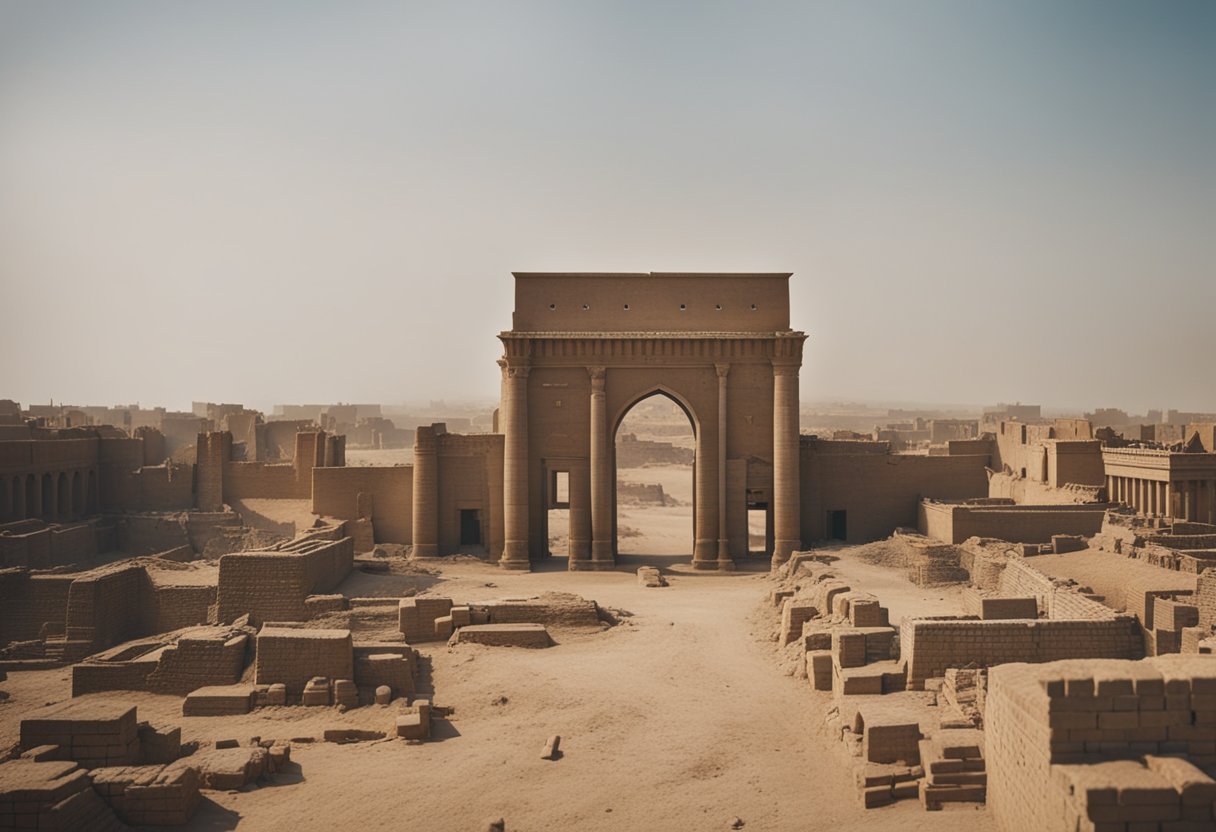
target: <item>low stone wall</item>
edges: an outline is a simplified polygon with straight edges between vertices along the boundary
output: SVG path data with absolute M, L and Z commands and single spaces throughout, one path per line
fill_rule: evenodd
M 926 679 L 943 676 L 947 668 L 974 666 L 990 667 L 1013 662 L 1040 663 L 1073 658 L 1102 658 L 1137 659 L 1143 657 L 1143 641 L 1138 623 L 1133 616 L 1114 616 L 1107 620 L 984 621 L 976 619 L 905 619 L 900 626 L 901 654 L 908 667 L 907 686 L 912 690 L 923 689 Z
M 1024 560 L 1017 558 L 1009 558 L 998 582 L 997 594 L 1008 597 L 1034 597 L 1046 617 L 1053 620 L 1108 619 L 1115 615 L 1111 608 L 1082 594 L 1074 583 L 1052 578 L 1040 572 Z
M 284 684 L 290 696 L 301 695 L 309 679 L 319 676 L 332 680 L 340 679 L 354 680 L 353 642 L 350 630 L 302 629 L 283 627 L 265 627 L 258 633 L 256 641 L 255 684 Z
M 1108 505 L 1104 503 L 1068 505 L 971 505 L 923 500 L 919 507 L 918 526 L 923 534 L 945 542 L 958 544 L 974 536 L 995 538 L 1023 543 L 1050 543 L 1053 535 L 1072 535 L 1093 536 L 1101 530 L 1104 513 Z

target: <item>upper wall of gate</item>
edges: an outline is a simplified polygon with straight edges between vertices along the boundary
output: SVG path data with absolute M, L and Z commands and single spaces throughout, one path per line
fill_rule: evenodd
M 789 273 L 515 273 L 514 332 L 621 333 L 679 332 L 732 333 L 768 333 L 789 331 Z

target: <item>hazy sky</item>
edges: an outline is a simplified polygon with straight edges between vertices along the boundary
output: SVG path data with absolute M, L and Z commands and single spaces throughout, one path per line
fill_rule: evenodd
M 187 406 L 192 399 L 268 405 L 283 401 L 396 401 L 498 393 L 497 332 L 510 327 L 513 270 L 792 271 L 793 326 L 809 332 L 802 397 L 986 403 L 1006 401 L 1216 410 L 1216 10 L 1215 2 L 701 2 L 132 2 L 0 2 L 0 398 Z

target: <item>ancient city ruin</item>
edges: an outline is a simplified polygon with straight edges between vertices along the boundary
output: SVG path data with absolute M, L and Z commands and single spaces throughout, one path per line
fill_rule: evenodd
M 1188 832 L 1216 829 L 1216 417 L 1170 412 L 1133 425 L 1123 413 L 1048 420 L 1034 406 L 1003 406 L 975 418 L 916 416 L 862 432 L 800 407 L 798 374 L 807 335 L 790 327 L 789 274 L 517 274 L 512 327 L 501 333 L 501 400 L 494 411 L 392 418 L 375 405 L 283 406 L 271 415 L 232 404 L 198 403 L 193 412 L 0 402 L 0 828 L 106 830 L 132 827 L 309 828 L 322 815 L 360 826 L 431 829 L 688 829 L 686 815 L 713 811 L 696 828 L 878 828 Z

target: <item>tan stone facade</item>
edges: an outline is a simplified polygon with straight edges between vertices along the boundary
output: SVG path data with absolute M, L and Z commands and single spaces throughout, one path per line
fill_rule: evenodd
M 558 472 L 570 477 L 571 570 L 612 568 L 616 554 L 614 438 L 622 419 L 635 404 L 657 393 L 671 399 L 687 414 L 695 434 L 693 566 L 703 569 L 731 569 L 734 558 L 746 556 L 746 514 L 749 507 L 768 510 L 774 532 L 771 556 L 780 563 L 801 546 L 799 502 L 798 377 L 805 334 L 789 329 L 788 274 L 516 274 L 514 329 L 499 334 L 504 346 L 500 430 L 504 437 L 504 568 L 521 569 L 547 553 L 546 511 L 557 502 L 550 484 Z

